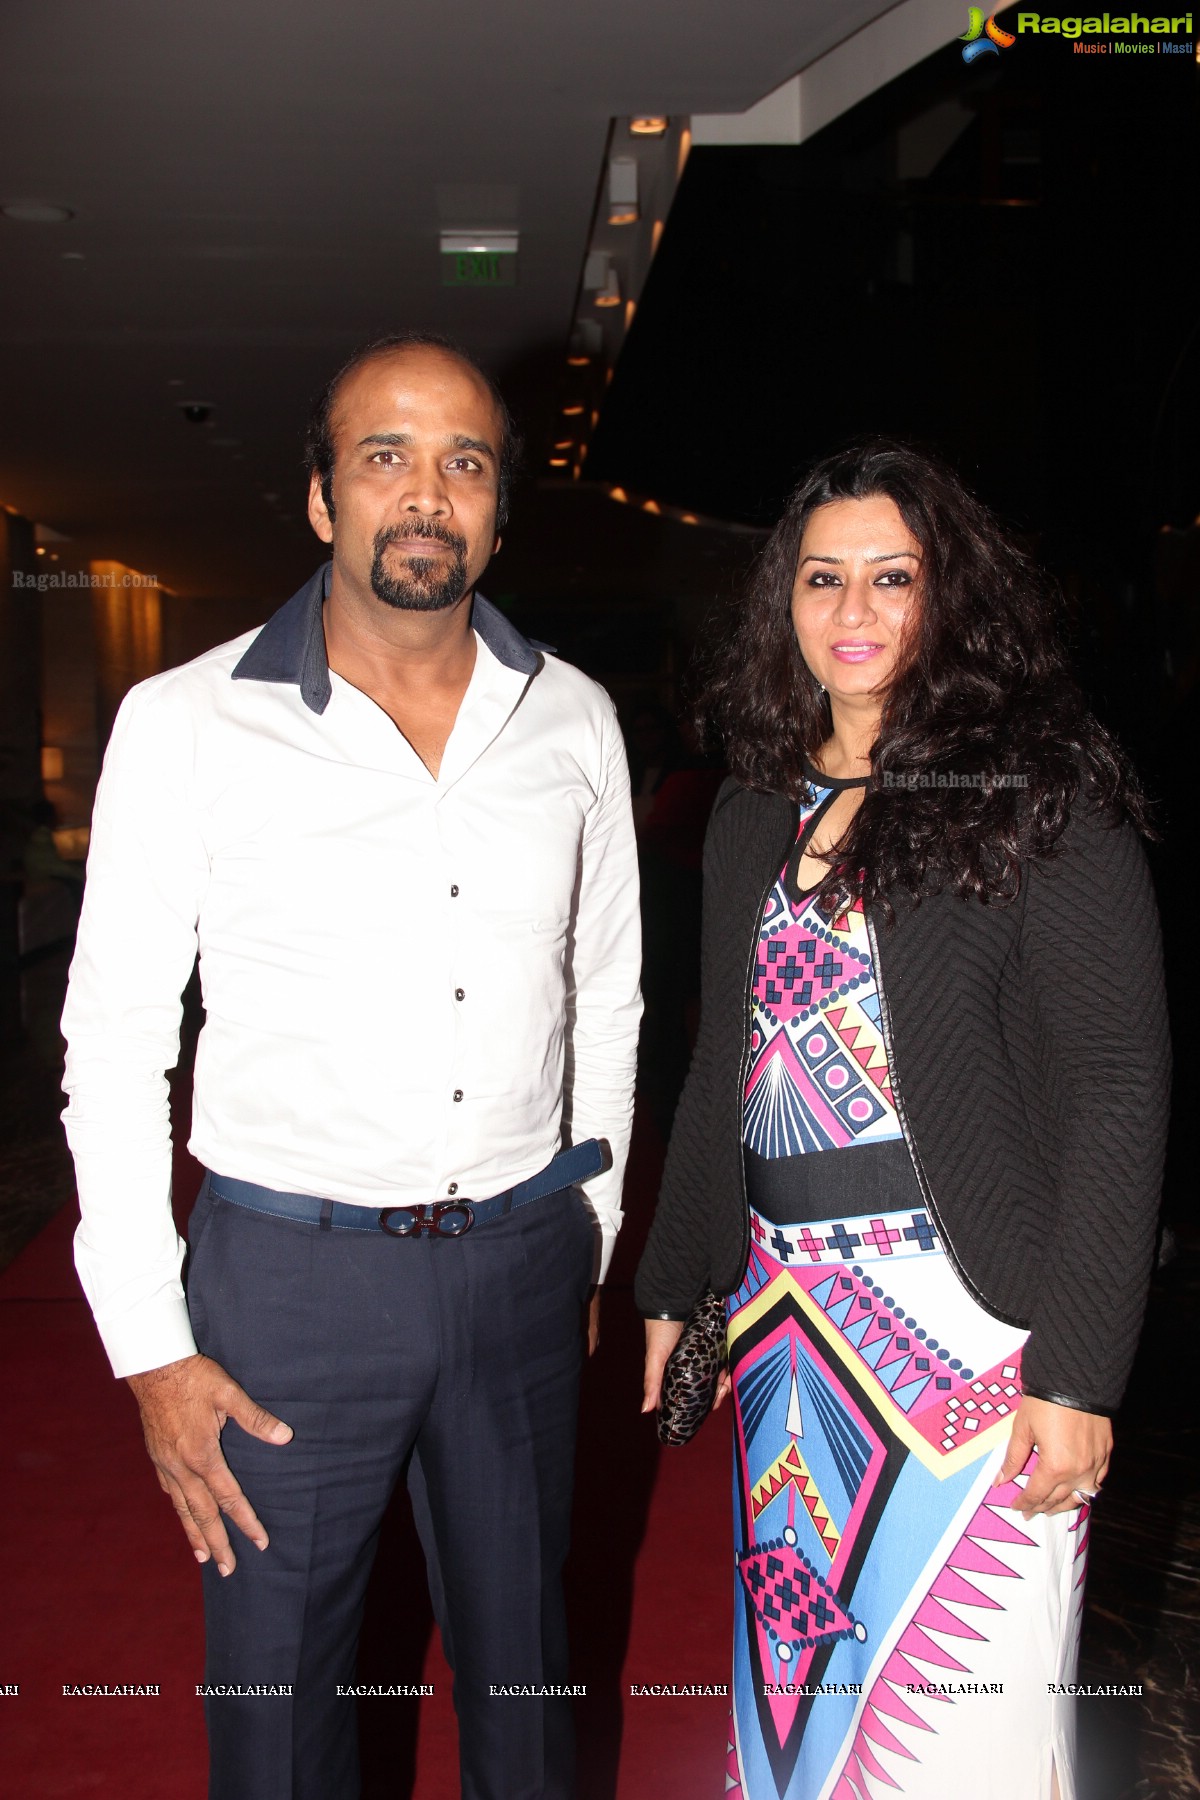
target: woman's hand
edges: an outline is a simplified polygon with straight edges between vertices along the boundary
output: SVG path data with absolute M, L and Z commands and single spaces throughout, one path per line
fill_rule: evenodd
M 645 1319 L 646 1345 L 643 1404 L 640 1410 L 644 1413 L 656 1410 L 659 1404 L 662 1377 L 666 1362 L 683 1332 L 685 1322 L 653 1319 Z
M 1107 1472 L 1113 1443 L 1110 1419 L 1025 1395 L 1016 1413 L 1007 1453 L 992 1486 L 999 1486 L 1011 1480 L 1023 1470 L 1034 1448 L 1038 1454 L 1038 1462 L 1023 1490 L 1011 1506 L 1028 1518 L 1037 1513 L 1054 1514 L 1077 1508 L 1083 1503 L 1081 1496 L 1099 1491 Z
M 663 1370 L 684 1329 L 684 1322 L 646 1319 L 646 1349 L 643 1404 L 641 1410 L 644 1414 L 659 1407 Z M 717 1410 L 731 1391 L 731 1378 L 725 1369 L 719 1376 L 713 1403 L 713 1411 Z

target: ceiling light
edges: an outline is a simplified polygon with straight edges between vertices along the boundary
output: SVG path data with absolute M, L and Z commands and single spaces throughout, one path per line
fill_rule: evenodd
M 584 367 L 589 366 L 591 360 L 589 356 L 580 354 L 581 355 L 570 355 L 567 359 L 568 366 L 575 367 Z
M 565 404 L 562 408 L 562 412 L 564 416 L 574 416 L 581 415 L 584 411 L 584 405 L 580 402 L 576 402 Z
M 608 180 L 609 196 L 608 225 L 620 225 L 637 222 L 638 217 L 638 164 L 634 157 L 615 157 L 610 159 Z
M 627 503 L 628 497 L 626 492 L 621 486 L 612 486 L 609 490 L 609 498 L 619 503 Z
M 0 206 L 0 213 L 14 222 L 50 224 L 67 222 L 75 216 L 73 210 L 57 204 L 38 201 L 15 201 Z
M 549 466 L 552 468 L 564 468 L 568 466 L 569 459 L 565 457 L 553 457 L 549 459 Z
M 655 137 L 663 135 L 667 129 L 669 121 L 666 116 L 640 116 L 631 119 L 629 127 L 630 133 L 635 136 Z
M 568 450 L 572 448 L 574 443 L 574 438 L 567 438 L 567 439 L 555 441 L 554 446 L 554 450 Z
M 600 322 L 590 318 L 576 320 L 572 328 L 568 348 L 568 358 L 574 366 L 581 366 L 602 355 L 604 344 L 603 332 Z M 592 254 L 588 255 L 583 286 L 595 288 L 602 285 L 606 277 L 607 263 L 603 253 L 597 253 L 594 270 Z M 589 273 L 594 273 L 594 280 L 588 280 Z
M 621 304 L 621 291 L 617 272 L 610 262 L 604 283 L 599 286 L 594 296 L 594 304 L 599 307 L 613 307 Z

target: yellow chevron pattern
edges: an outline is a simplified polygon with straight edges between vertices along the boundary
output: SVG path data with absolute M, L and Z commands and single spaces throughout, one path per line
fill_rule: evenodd
M 793 1441 L 773 1462 L 755 1485 L 751 1493 L 751 1516 L 753 1520 L 778 1496 L 788 1483 L 793 1484 L 811 1516 L 818 1535 L 832 1560 L 840 1543 L 840 1535 L 830 1518 L 828 1508 L 822 1500 L 812 1475 Z

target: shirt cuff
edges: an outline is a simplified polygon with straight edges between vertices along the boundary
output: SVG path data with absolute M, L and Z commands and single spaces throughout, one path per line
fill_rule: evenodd
M 159 1368 L 197 1353 L 185 1299 L 177 1294 L 159 1293 L 131 1310 L 109 1320 L 97 1320 L 97 1326 L 115 1376 L 124 1377 Z

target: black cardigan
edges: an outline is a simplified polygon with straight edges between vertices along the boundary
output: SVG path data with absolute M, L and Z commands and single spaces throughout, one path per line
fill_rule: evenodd
M 1053 856 L 1028 866 L 1016 901 L 989 905 L 944 893 L 914 903 L 900 898 L 892 926 L 873 908 L 867 912 L 898 1114 L 930 1213 L 958 1277 L 990 1314 L 1031 1332 L 1022 1360 L 1025 1392 L 1101 1414 L 1119 1405 L 1136 1349 L 1152 1262 L 1169 1094 L 1169 1054 L 1157 915 L 1146 861 L 1132 827 L 1101 823 L 1079 802 Z M 700 1030 L 674 1125 L 658 1207 L 636 1280 L 636 1303 L 646 1316 L 685 1317 L 706 1287 L 725 1295 L 741 1284 L 748 1253 L 748 1219 L 742 1164 L 741 1112 L 751 967 L 763 902 L 796 837 L 798 809 L 785 797 L 757 795 L 727 781 L 718 796 L 706 840 Z

